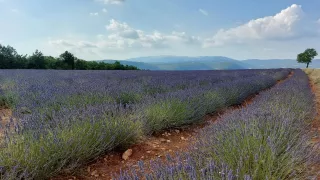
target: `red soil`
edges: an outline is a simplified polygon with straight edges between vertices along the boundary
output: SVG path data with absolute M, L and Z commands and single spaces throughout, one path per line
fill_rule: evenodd
M 10 119 L 12 116 L 12 111 L 9 109 L 4 109 L 6 108 L 2 109 L 0 107 L 0 126 L 1 124 L 0 133 L 0 138 L 3 137 L 4 133 L 4 132 L 6 125 L 10 123 Z
M 314 135 L 311 142 L 313 143 L 319 152 L 320 152 L 320 88 L 315 85 L 311 80 L 310 82 L 310 86 L 312 90 L 316 97 L 315 101 L 316 105 L 317 113 L 315 118 L 312 123 L 312 131 Z M 315 172 L 319 172 L 317 179 L 320 180 L 320 164 L 310 168 Z
M 202 123 L 188 126 L 177 129 L 171 129 L 155 134 L 150 137 L 143 139 L 137 144 L 130 147 L 133 153 L 128 160 L 124 161 L 122 157 L 123 152 L 112 152 L 102 156 L 93 162 L 86 165 L 80 168 L 72 174 L 70 172 L 66 172 L 58 176 L 50 179 L 53 180 L 67 180 L 76 179 L 83 180 L 92 179 L 107 180 L 112 179 L 112 175 L 118 174 L 122 170 L 134 167 L 138 168 L 137 162 L 142 160 L 146 163 L 152 160 L 159 158 L 163 160 L 165 159 L 165 155 L 169 154 L 173 155 L 178 152 L 186 152 L 192 145 L 196 140 L 196 134 L 203 128 L 213 122 L 219 119 L 220 115 L 237 109 L 244 108 L 254 100 L 259 93 L 249 97 L 240 105 L 233 106 L 226 108 L 226 109 L 216 113 L 207 115 Z M 290 73 L 286 79 L 291 77 L 293 73 Z M 276 83 L 279 84 L 285 80 L 281 80 Z

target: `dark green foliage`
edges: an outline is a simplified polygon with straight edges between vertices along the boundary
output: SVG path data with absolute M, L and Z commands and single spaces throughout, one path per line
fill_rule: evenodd
M 23 67 L 26 68 L 27 64 L 26 55 L 19 55 L 13 47 L 9 46 L 4 46 L 0 44 L 0 68 L 3 69 L 15 69 Z
M 66 65 L 67 63 L 68 69 L 73 69 L 71 70 L 75 69 L 75 59 L 76 59 L 73 54 L 67 51 L 66 51 L 62 54 L 61 54 L 59 58 L 61 59 L 61 61 L 65 63 Z
M 46 67 L 45 56 L 44 58 L 43 53 L 38 50 L 37 50 L 33 53 L 34 54 L 27 59 L 29 59 L 28 68 L 39 69 L 45 69 Z
M 121 64 L 119 61 L 117 61 L 114 63 L 113 64 L 101 62 L 91 61 L 77 60 L 76 63 L 76 69 L 83 70 L 106 70 L 104 69 L 113 70 L 138 70 L 138 68 L 134 66 L 130 66 Z
M 318 54 L 316 50 L 312 48 L 308 48 L 310 49 L 306 49 L 304 52 L 297 55 L 297 59 L 298 63 L 305 63 L 307 64 L 306 68 L 308 68 L 310 63 L 311 63 L 315 56 L 319 55 Z
M 117 97 L 115 99 L 117 103 L 127 104 L 129 103 L 133 103 L 137 102 L 142 99 L 142 96 L 138 94 L 132 93 L 133 92 L 129 93 L 125 92 L 123 93 L 122 93 Z
M 89 66 L 89 62 L 82 60 L 77 60 L 75 63 L 75 65 L 76 69 L 83 70 L 89 69 L 88 68 Z
M 118 61 L 114 62 L 113 64 L 109 63 L 100 62 L 92 61 L 87 61 L 79 59 L 70 52 L 66 51 L 57 58 L 50 56 L 44 56 L 41 51 L 37 50 L 30 56 L 24 55 L 19 55 L 13 47 L 9 46 L 4 46 L 0 44 L 0 69 L 61 69 L 68 70 L 72 69 L 83 70 L 138 70 L 138 68 L 134 66 L 123 65 Z
M 17 98 L 13 93 L 6 93 L 2 95 L 0 93 L 0 107 L 13 108 L 14 108 L 15 104 L 16 104 Z
M 145 118 L 147 119 L 146 123 L 146 127 L 147 131 L 153 132 L 157 132 L 163 129 L 169 128 L 170 127 L 174 127 L 183 125 L 185 123 L 186 119 L 192 117 L 193 112 L 188 110 L 188 104 L 177 99 L 170 99 L 168 100 L 164 100 L 154 104 L 145 109 Z

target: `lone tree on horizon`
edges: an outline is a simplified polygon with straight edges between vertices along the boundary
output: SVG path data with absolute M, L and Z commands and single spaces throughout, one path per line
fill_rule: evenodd
M 297 62 L 300 63 L 305 63 L 307 64 L 306 68 L 308 68 L 310 63 L 311 63 L 315 56 L 319 55 L 318 54 L 316 50 L 312 48 L 309 48 L 304 51 L 304 52 L 297 55 Z

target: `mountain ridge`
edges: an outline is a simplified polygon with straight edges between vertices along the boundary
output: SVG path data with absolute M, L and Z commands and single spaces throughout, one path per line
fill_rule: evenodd
M 119 60 L 122 64 L 127 65 L 132 65 L 138 67 L 139 69 L 154 70 L 215 70 L 238 69 L 259 69 L 282 68 L 305 68 L 305 64 L 297 63 L 296 59 L 254 59 L 238 60 L 223 56 L 198 56 L 194 57 L 188 56 L 150 56 L 148 57 L 142 57 L 132 58 L 124 60 Z M 310 64 L 310 68 L 320 68 L 320 59 L 316 59 Z M 104 61 L 102 62 L 112 63 L 118 60 L 104 59 L 106 60 L 98 60 L 98 62 Z

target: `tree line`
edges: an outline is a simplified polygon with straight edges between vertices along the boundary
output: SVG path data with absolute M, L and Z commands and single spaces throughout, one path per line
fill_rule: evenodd
M 17 53 L 16 49 L 8 45 L 6 46 L 0 44 L 0 69 L 51 69 L 74 70 L 138 70 L 138 68 L 134 66 L 124 65 L 117 61 L 114 63 L 110 63 L 91 61 L 87 61 L 80 59 L 76 57 L 71 53 L 67 51 L 63 52 L 59 57 L 45 56 L 41 51 L 37 50 L 31 55 L 22 55 Z

